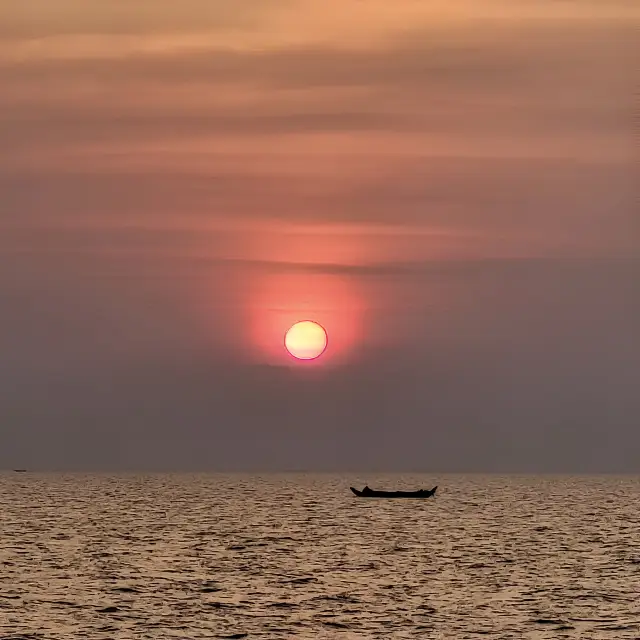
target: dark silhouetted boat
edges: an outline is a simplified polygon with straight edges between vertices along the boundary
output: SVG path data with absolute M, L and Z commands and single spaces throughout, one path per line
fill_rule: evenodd
M 25 473 L 28 471 L 25 469 L 14 469 L 14 472 L 19 473 Z
M 367 485 L 362 491 L 360 491 L 351 486 L 350 488 L 354 495 L 358 497 L 369 498 L 428 498 L 434 496 L 438 487 L 436 486 L 429 490 L 423 489 L 415 491 L 378 491 L 370 489 Z

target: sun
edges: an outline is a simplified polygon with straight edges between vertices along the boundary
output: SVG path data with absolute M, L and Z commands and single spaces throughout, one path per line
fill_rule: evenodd
M 285 334 L 285 346 L 287 351 L 295 358 L 301 360 L 313 360 L 321 356 L 326 349 L 328 341 L 326 330 L 317 322 L 307 320 L 295 323 Z

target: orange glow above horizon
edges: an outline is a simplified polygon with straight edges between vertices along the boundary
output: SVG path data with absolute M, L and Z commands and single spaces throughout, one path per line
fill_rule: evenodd
M 306 360 L 307 364 L 321 367 L 336 365 L 350 360 L 358 341 L 363 339 L 362 326 L 363 301 L 361 294 L 350 280 L 333 274 L 289 272 L 264 274 L 257 277 L 245 292 L 247 303 L 246 309 L 251 339 L 247 344 L 245 354 L 250 360 L 277 365 L 291 364 L 292 355 L 283 342 L 283 338 L 290 329 L 303 318 L 312 319 L 329 335 L 330 348 L 324 350 L 322 357 Z
M 328 337 L 325 329 L 319 324 L 313 321 L 299 321 L 291 327 L 287 332 L 285 336 L 285 347 L 290 354 L 295 358 L 299 360 L 313 360 L 320 357 L 324 353 L 328 343 Z

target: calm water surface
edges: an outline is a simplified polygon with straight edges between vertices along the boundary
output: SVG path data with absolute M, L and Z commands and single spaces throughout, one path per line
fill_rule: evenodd
M 367 476 L 293 475 L 240 476 L 198 475 L 52 475 L 0 473 L 0 638 L 243 638 L 593 638 L 640 638 L 640 477 Z M 424 501 L 362 500 L 350 495 L 349 484 L 381 488 L 440 486 L 437 498 Z

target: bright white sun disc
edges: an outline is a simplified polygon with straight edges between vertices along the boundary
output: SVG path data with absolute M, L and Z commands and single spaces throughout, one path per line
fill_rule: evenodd
M 288 352 L 295 358 L 301 360 L 311 360 L 319 357 L 325 350 L 327 346 L 327 334 L 324 328 L 318 323 L 311 321 L 301 321 L 293 325 L 287 332 L 285 336 L 285 346 Z

